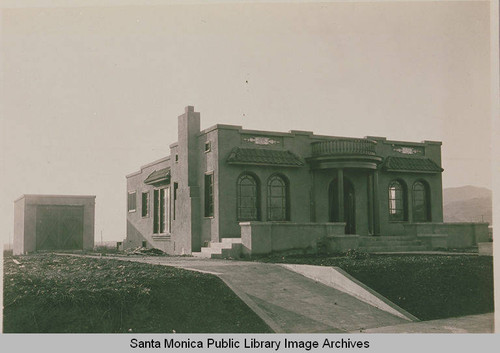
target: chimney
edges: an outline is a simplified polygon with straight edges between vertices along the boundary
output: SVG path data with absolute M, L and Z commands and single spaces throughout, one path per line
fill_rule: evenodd
M 198 134 L 200 131 L 200 113 L 194 111 L 194 106 L 187 106 L 185 109 L 185 113 L 178 117 L 178 134 L 179 168 L 181 180 L 186 181 L 188 186 L 196 186 L 198 165 L 197 164 Z

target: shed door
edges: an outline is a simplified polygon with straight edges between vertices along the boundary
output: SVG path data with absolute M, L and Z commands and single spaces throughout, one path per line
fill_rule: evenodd
M 69 250 L 78 249 L 83 249 L 83 206 L 37 206 L 36 241 L 36 250 L 48 250 L 65 249 Z

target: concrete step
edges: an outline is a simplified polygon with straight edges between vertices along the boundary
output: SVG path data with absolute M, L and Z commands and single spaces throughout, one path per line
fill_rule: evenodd
M 194 257 L 219 259 L 224 258 L 239 258 L 241 254 L 241 247 L 242 249 L 241 239 L 238 241 L 214 242 L 210 243 L 210 247 L 202 247 L 200 252 L 193 252 L 192 254 Z M 232 239 L 231 237 L 226 239 Z
M 213 249 L 231 249 L 233 243 L 227 242 L 211 242 L 208 248 Z
M 241 256 L 242 244 L 240 243 L 233 243 L 233 244 L 232 248 L 228 249 L 222 249 L 222 257 L 225 258 L 238 258 Z
M 421 240 L 419 240 L 415 237 L 407 236 L 364 236 L 360 237 L 359 246 L 364 248 L 375 247 L 382 247 L 391 248 L 397 246 L 418 246 L 423 244 Z
M 413 236 L 361 236 L 359 237 L 360 241 L 401 241 L 412 240 L 416 240 L 417 238 Z
M 366 252 L 400 252 L 423 251 L 428 250 L 427 246 L 420 240 L 415 237 L 409 236 L 373 236 L 365 237 L 360 237 L 359 247 L 358 250 Z
M 407 252 L 420 251 L 424 251 L 428 250 L 427 246 L 423 245 L 396 245 L 392 246 L 376 246 L 364 247 L 360 247 L 356 250 L 364 252 L 372 253 L 377 252 Z
M 224 243 L 242 243 L 242 239 L 240 238 L 222 238 L 221 242 Z
M 203 258 L 210 258 L 211 256 L 211 254 L 209 254 L 201 252 L 192 252 L 192 256 L 194 257 Z
M 202 246 L 201 251 L 202 253 L 209 254 L 214 254 L 218 253 L 220 254 L 222 249 L 221 248 L 203 247 Z
M 364 241 L 359 243 L 359 246 L 364 247 L 373 247 L 371 246 L 380 247 L 384 246 L 387 247 L 399 246 L 408 245 L 422 245 L 423 243 L 422 241 L 416 240 L 407 240 L 405 241 L 380 241 L 376 242 L 368 241 Z

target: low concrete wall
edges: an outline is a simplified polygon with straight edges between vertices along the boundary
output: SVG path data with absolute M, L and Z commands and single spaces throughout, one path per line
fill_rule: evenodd
M 418 234 L 416 238 L 426 245 L 428 249 L 434 250 L 439 249 L 447 249 L 448 247 L 448 234 Z
M 486 256 L 493 256 L 493 242 L 480 242 L 482 243 L 478 243 L 478 249 L 479 255 Z
M 464 248 L 474 246 L 481 242 L 488 242 L 488 223 L 414 223 L 405 225 L 405 231 L 407 235 L 418 236 L 429 237 L 432 235 L 447 235 L 447 240 L 446 244 L 448 248 Z M 437 237 L 435 241 L 439 241 Z
M 283 251 L 293 249 L 305 249 L 309 247 L 316 248 L 319 239 L 334 235 L 344 235 L 345 223 L 308 223 L 276 222 L 241 222 L 240 224 L 243 249 L 243 254 L 264 254 L 276 251 Z
M 326 250 L 328 253 L 332 253 L 345 252 L 351 249 L 355 249 L 359 247 L 359 235 L 332 235 L 327 237 L 323 240 L 326 246 Z

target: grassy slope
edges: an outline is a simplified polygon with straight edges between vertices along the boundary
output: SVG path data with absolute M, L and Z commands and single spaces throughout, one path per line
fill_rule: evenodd
M 491 257 L 468 256 L 424 255 L 372 255 L 365 259 L 356 259 L 345 257 L 337 257 L 297 255 L 284 257 L 277 256 L 258 259 L 259 261 L 330 266 L 338 266 L 359 280 L 420 319 L 427 320 L 491 312 L 493 311 L 493 266 Z
M 18 258 L 22 265 L 16 265 L 9 256 L 4 261 L 4 332 L 102 332 L 106 333 L 125 332 L 215 332 L 271 332 L 266 324 L 237 297 L 220 279 L 214 276 L 168 267 L 101 259 L 89 259 L 48 255 L 38 255 Z

